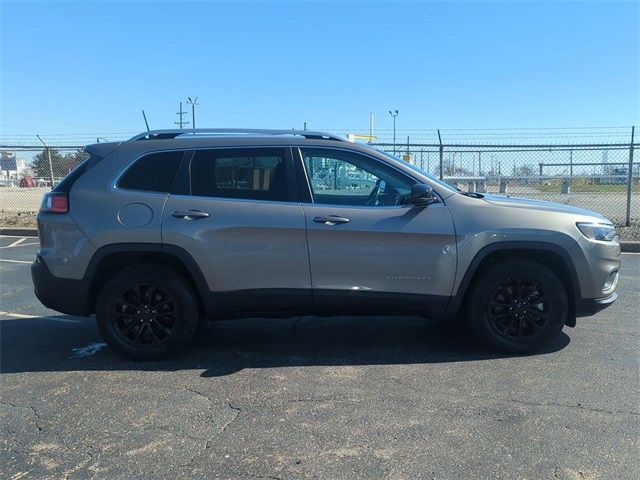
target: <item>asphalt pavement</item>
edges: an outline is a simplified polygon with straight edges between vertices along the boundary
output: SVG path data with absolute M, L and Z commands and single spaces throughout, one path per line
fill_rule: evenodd
M 167 361 L 140 364 L 122 358 L 102 343 L 93 319 L 61 315 L 42 306 L 33 295 L 28 267 L 38 246 L 35 238 L 0 237 L 0 477 L 9 479 L 38 478 L 192 478 L 353 479 L 357 478 L 458 479 L 640 479 L 640 315 L 640 254 L 623 254 L 618 302 L 591 318 L 578 319 L 577 328 L 567 328 L 555 344 L 543 353 L 527 356 L 499 355 L 478 345 L 462 327 L 413 317 L 346 317 L 326 319 L 307 317 L 284 320 L 250 319 L 214 323 L 207 337 L 198 338 L 188 350 Z

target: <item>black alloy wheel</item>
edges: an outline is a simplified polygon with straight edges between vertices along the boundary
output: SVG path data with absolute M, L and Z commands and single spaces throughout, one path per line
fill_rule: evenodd
M 494 292 L 492 299 L 488 305 L 487 318 L 491 326 L 498 334 L 507 338 L 516 340 L 532 336 L 542 329 L 549 320 L 551 307 L 549 297 L 540 283 L 533 279 L 521 278 L 507 278 Z
M 148 263 L 134 265 L 116 273 L 102 289 L 99 295 L 96 307 L 96 319 L 99 331 L 107 344 L 124 355 L 135 360 L 155 360 L 165 357 L 186 346 L 193 336 L 199 322 L 199 302 L 189 282 L 178 273 L 162 265 Z
M 125 342 L 129 342 L 138 348 L 155 347 L 167 341 L 171 336 L 179 322 L 179 314 L 176 301 L 171 293 L 157 284 L 145 283 L 137 283 L 129 286 L 120 293 L 113 304 L 112 317 L 116 334 Z
M 483 268 L 473 282 L 466 307 L 468 319 L 475 334 L 484 342 L 500 350 L 512 353 L 531 353 L 549 346 L 560 334 L 569 314 L 569 302 L 567 292 L 562 282 L 550 268 L 535 261 L 526 259 L 511 259 L 497 262 Z

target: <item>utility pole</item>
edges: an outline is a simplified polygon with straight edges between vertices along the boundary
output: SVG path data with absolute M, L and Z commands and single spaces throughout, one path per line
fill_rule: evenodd
M 195 106 L 199 105 L 197 102 L 198 97 L 195 97 L 192 101 L 191 97 L 188 97 L 188 99 L 187 103 L 191 105 L 192 107 L 192 128 L 194 129 L 196 128 L 195 115 Z
M 179 126 L 180 129 L 183 129 L 183 126 L 189 124 L 189 122 L 183 120 L 183 115 L 186 115 L 187 112 L 183 111 L 183 107 L 182 109 L 183 104 L 181 101 L 179 104 L 179 112 L 175 112 L 177 113 L 175 114 L 179 116 L 179 121 L 174 123 Z
M 398 111 L 397 109 L 393 111 L 389 109 L 389 114 L 392 116 L 393 120 L 393 151 L 395 156 L 396 154 L 396 118 L 398 115 Z

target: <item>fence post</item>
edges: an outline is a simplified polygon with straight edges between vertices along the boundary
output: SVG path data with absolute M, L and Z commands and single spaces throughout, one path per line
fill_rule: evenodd
M 442 181 L 443 177 L 443 146 L 441 138 L 440 130 L 438 128 L 439 149 L 439 171 L 440 169 L 439 177 Z
M 627 194 L 626 215 L 626 219 L 625 226 L 630 226 L 631 212 L 631 203 L 632 181 L 633 160 L 634 140 L 634 134 L 635 126 L 632 126 L 631 137 L 631 142 L 629 152 L 628 177 L 627 175 Z
M 50 173 L 51 189 L 55 188 L 54 187 L 54 176 L 51 157 L 50 150 L 49 146 L 45 143 L 39 135 L 36 135 L 37 137 L 45 147 L 47 153 L 49 166 Z

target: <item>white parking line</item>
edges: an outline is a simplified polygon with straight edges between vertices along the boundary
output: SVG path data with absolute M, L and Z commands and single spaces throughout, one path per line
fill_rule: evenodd
M 640 255 L 640 252 L 621 252 L 622 255 Z
M 3 248 L 7 248 L 12 247 L 18 245 L 28 239 L 26 238 L 28 237 L 23 237 L 15 241 L 11 244 Z
M 0 262 L 16 263 L 23 264 L 30 264 L 34 262 L 30 261 L 16 260 L 8 259 L 0 259 Z
M 43 316 L 17 313 L 13 312 L 8 312 L 0 311 L 0 316 L 7 316 L 15 318 L 24 319 L 39 319 L 57 322 L 64 323 L 68 323 L 79 324 L 83 322 L 75 319 Z
M 0 247 L 0 249 L 15 248 L 28 246 L 39 245 L 39 242 L 21 243 L 17 244 L 14 242 L 15 243 L 7 246 Z

